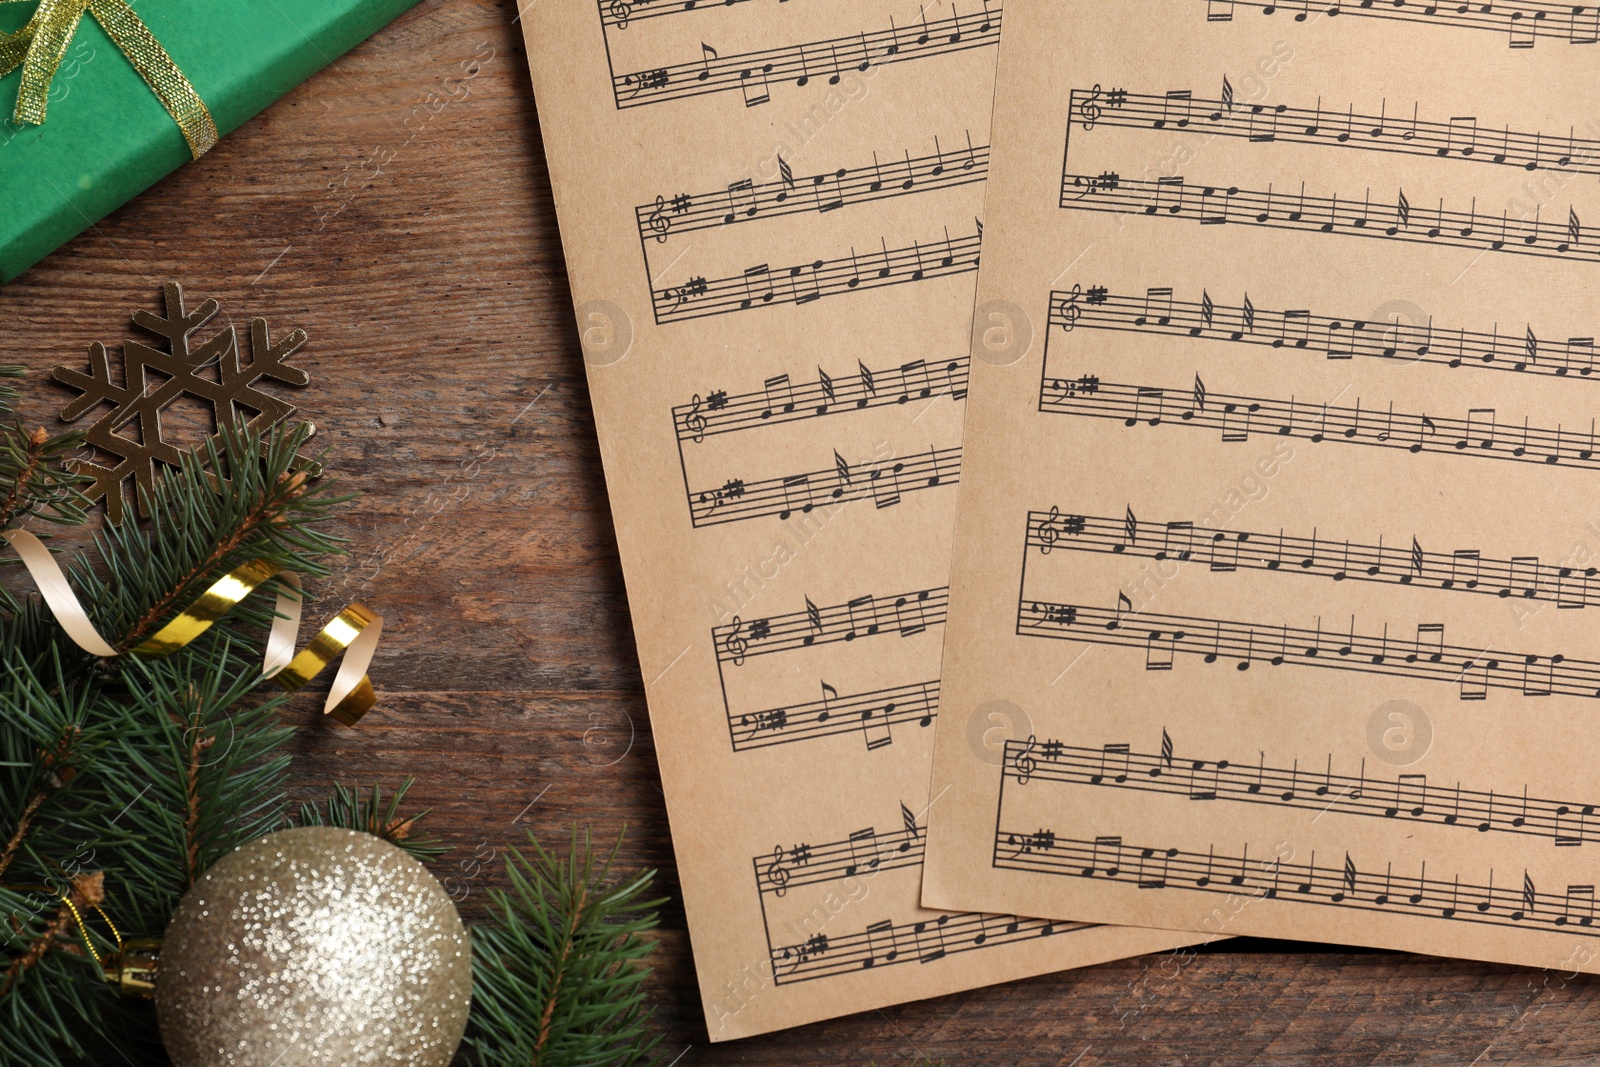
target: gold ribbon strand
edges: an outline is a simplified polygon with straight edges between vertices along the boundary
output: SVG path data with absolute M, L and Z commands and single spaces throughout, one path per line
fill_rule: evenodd
M 220 139 L 213 117 L 195 89 L 149 28 L 124 0 L 0 0 L 4 3 L 38 2 L 38 6 L 25 26 L 12 34 L 0 33 L 0 78 L 22 65 L 23 73 L 14 116 L 16 123 L 38 125 L 45 121 L 51 85 L 83 16 L 91 13 L 178 124 L 188 144 L 193 158 L 198 159 Z
M 375 705 L 377 699 L 367 672 L 380 639 L 383 618 L 357 602 L 344 609 L 297 654 L 293 651 L 302 616 L 300 576 L 259 559 L 245 563 L 218 580 L 173 620 L 131 650 L 134 655 L 164 657 L 192 642 L 269 578 L 279 578 L 275 617 L 265 649 L 263 673 L 288 691 L 297 691 L 337 658 L 343 657 L 323 711 L 351 727 Z M 1 535 L 15 549 L 55 618 L 75 644 L 92 655 L 111 658 L 121 654 L 95 628 L 55 559 L 37 537 L 26 530 L 10 530 Z

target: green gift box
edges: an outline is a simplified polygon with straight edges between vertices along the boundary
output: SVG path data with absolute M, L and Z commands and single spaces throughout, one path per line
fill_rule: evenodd
M 51 81 L 45 122 L 35 126 L 10 121 L 25 74 L 20 66 L 0 81 L 0 216 L 0 282 L 8 281 L 193 157 L 182 128 L 93 14 L 84 13 Z M 132 8 L 198 94 L 220 134 L 226 135 L 417 2 L 413 0 L 141 0 Z M 13 34 L 27 25 L 37 6 L 33 1 L 0 0 L 0 31 Z

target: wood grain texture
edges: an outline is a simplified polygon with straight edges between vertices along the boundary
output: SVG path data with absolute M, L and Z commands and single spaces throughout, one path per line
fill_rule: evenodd
M 318 592 L 329 602 L 362 598 L 388 618 L 374 674 L 383 703 L 356 731 L 322 725 L 312 698 L 298 700 L 296 795 L 322 797 L 333 783 L 394 782 L 409 772 L 433 830 L 456 847 L 438 868 L 472 917 L 499 874 L 496 856 L 528 831 L 559 844 L 576 823 L 607 839 L 628 826 L 623 865 L 661 868 L 661 889 L 676 894 L 670 842 L 565 279 L 552 202 L 514 5 L 486 0 L 429 0 L 223 142 L 220 146 L 0 291 L 0 359 L 33 367 L 23 412 L 48 423 L 67 397 L 44 380 L 49 367 L 82 359 L 88 342 L 126 337 L 133 308 L 154 306 L 163 279 L 180 279 L 195 298 L 216 297 L 236 322 L 264 314 L 278 330 L 300 325 L 312 338 L 301 358 L 314 383 L 296 395 L 346 485 L 364 494 L 344 522 L 354 552 Z M 666 910 L 654 986 L 666 1057 L 682 1064 L 907 1064 L 922 1056 L 955 1064 L 1580 1064 L 1600 1058 L 1600 1011 L 1589 1005 L 1593 979 L 1462 962 L 1252 942 L 1126 962 L 943 998 L 729 1045 L 708 1046 L 681 909 Z

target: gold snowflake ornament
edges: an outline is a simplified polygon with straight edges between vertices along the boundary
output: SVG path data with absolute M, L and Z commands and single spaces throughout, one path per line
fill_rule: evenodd
M 107 348 L 98 341 L 90 346 L 88 372 L 64 364 L 53 371 L 53 379 L 84 394 L 63 407 L 61 420 L 72 423 L 103 404 L 111 406 L 90 425 L 85 440 L 99 453 L 112 457 L 108 463 L 80 460 L 76 469 L 95 478 L 89 498 L 105 497 L 108 522 L 120 522 L 125 506 L 124 484 L 130 478 L 146 493 L 154 488 L 157 462 L 177 467 L 184 451 L 162 439 L 161 411 L 185 395 L 211 403 L 214 427 L 219 431 L 226 426 L 263 430 L 289 418 L 296 408 L 256 386 L 266 378 L 301 387 L 310 381 L 306 371 L 286 363 L 306 343 L 307 335 L 297 328 L 273 345 L 265 319 L 255 318 L 250 325 L 250 362 L 242 365 L 237 333 L 232 325 L 201 342 L 193 337 L 220 310 L 217 301 L 209 299 L 192 312 L 186 311 L 181 286 L 173 281 L 164 286 L 166 317 L 139 310 L 133 312 L 133 323 L 164 340 L 166 350 L 133 340 L 124 341 L 122 385 L 113 380 Z M 247 418 L 241 408 L 255 413 Z

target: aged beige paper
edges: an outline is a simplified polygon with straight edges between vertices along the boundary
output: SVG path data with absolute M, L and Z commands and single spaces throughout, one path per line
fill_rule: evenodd
M 1000 4 L 971 0 L 924 5 L 861 0 L 713 3 L 540 0 L 522 14 L 563 235 L 709 1033 L 723 1039 L 1180 944 L 1176 936 L 918 907 L 956 486 L 961 477 L 960 435 Z
M 1588 739 L 1600 701 L 1600 460 L 1596 282 L 1600 280 L 1600 9 L 1563 3 L 1235 3 L 1222 0 L 1010 0 L 1000 66 L 985 255 L 980 278 L 944 689 L 924 900 L 939 907 L 984 907 L 1190 931 L 1294 937 L 1599 972 L 1600 779 Z M 1010 732 L 1003 767 L 974 760 L 955 722 L 975 714 Z

